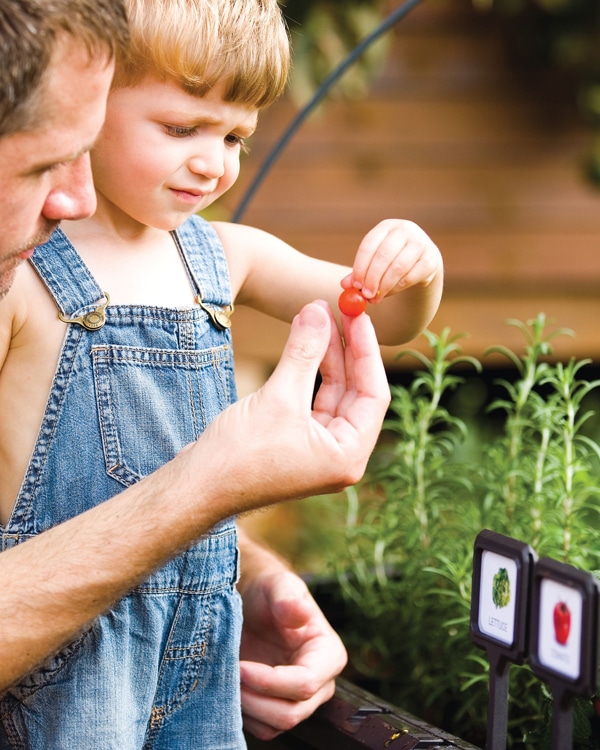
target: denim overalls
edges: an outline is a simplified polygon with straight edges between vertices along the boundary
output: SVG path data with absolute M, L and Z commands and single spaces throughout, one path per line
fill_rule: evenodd
M 231 299 L 228 271 L 223 249 L 212 227 L 198 217 L 192 217 L 173 236 L 202 305 L 187 309 L 134 306 L 104 306 L 104 294 L 60 228 L 31 260 L 64 317 L 77 322 L 69 324 L 38 437 L 11 517 L 1 536 L 4 550 L 107 499 L 156 469 L 201 434 L 210 421 L 235 399 L 231 338 L 222 316 Z M 235 521 L 231 518 L 212 530 L 200 543 L 156 572 L 62 651 L 6 694 L 0 702 L 0 748 L 47 750 L 238 750 L 245 747 L 241 726 L 238 659 L 241 624 L 240 598 L 236 591 L 237 561 Z

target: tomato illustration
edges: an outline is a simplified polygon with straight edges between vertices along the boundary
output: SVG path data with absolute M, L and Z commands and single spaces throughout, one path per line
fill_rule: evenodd
M 338 305 L 341 312 L 346 315 L 352 317 L 356 317 L 366 310 L 367 301 L 360 291 L 355 288 L 350 288 L 343 291 L 340 295 L 338 301 Z
M 565 645 L 567 643 L 570 631 L 571 619 L 571 614 L 566 602 L 560 601 L 555 606 L 553 612 L 553 618 L 555 637 L 556 641 L 561 645 Z

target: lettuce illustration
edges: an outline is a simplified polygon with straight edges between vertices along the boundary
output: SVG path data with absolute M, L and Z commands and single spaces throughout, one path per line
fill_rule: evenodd
M 494 577 L 493 582 L 492 597 L 494 605 L 498 608 L 506 607 L 510 601 L 510 584 L 508 574 L 506 568 L 500 568 Z

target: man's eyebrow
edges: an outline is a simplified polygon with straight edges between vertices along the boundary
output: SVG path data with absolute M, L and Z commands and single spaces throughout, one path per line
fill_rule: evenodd
M 32 164 L 26 169 L 26 174 L 32 174 L 44 171 L 58 165 L 71 163 L 75 162 L 84 155 L 90 152 L 95 142 L 83 147 L 75 152 L 68 154 L 57 156 L 54 158 Z

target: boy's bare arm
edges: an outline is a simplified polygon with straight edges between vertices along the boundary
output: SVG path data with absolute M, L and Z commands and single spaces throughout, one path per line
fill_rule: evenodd
M 301 306 L 314 299 L 325 299 L 336 312 L 341 285 L 358 287 L 364 291 L 372 304 L 367 305 L 367 312 L 373 321 L 381 345 L 397 345 L 412 340 L 430 324 L 440 304 L 443 282 L 443 262 L 438 248 L 424 231 L 413 222 L 397 219 L 381 221 L 365 235 L 354 257 L 350 247 L 348 261 L 354 265 L 343 266 L 300 253 L 275 236 L 252 227 L 220 222 L 214 222 L 227 254 L 234 297 L 238 304 L 252 307 L 281 320 L 290 320 Z
M 331 316 L 319 302 L 307 306 L 293 323 L 289 340 L 277 369 L 262 389 L 221 413 L 197 442 L 184 449 L 176 458 L 128 490 L 89 511 L 0 554 L 0 692 L 42 662 L 146 576 L 179 551 L 189 546 L 223 517 L 276 502 L 337 490 L 360 479 L 378 435 L 389 401 L 389 391 L 374 332 L 367 316 L 344 322 L 345 350 Z M 324 381 L 311 410 L 313 386 L 319 368 Z

